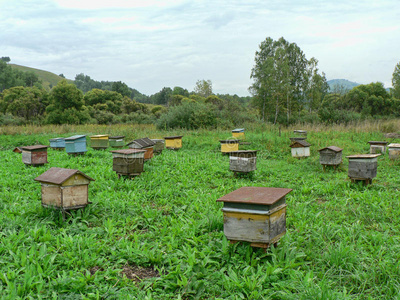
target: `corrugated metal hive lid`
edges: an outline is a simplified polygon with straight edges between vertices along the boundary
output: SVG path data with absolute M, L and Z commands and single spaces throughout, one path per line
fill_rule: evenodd
M 48 146 L 44 145 L 35 145 L 33 146 L 27 146 L 21 147 L 22 150 L 31 151 L 42 149 L 48 148 Z
M 129 145 L 133 143 L 140 146 L 140 147 L 145 148 L 150 147 L 155 145 L 155 142 L 150 139 L 146 137 L 147 138 L 137 139 L 127 144 Z
M 242 187 L 216 200 L 222 202 L 228 202 L 245 203 L 270 205 L 276 202 L 287 195 L 293 189 L 283 188 L 256 187 Z
M 335 146 L 330 146 L 317 150 L 320 151 L 327 149 L 331 150 L 335 152 L 341 152 L 343 149 L 339 147 Z
M 290 146 L 291 147 L 299 147 L 297 146 L 310 147 L 311 145 L 311 144 L 304 140 L 296 140 L 295 142 L 294 140 Z
M 86 137 L 86 135 L 76 135 L 72 136 L 64 139 L 67 140 L 75 140 L 81 138 Z
M 67 180 L 72 176 L 76 174 L 79 174 L 87 178 L 88 180 L 95 181 L 94 179 L 88 176 L 82 172 L 76 169 L 69 169 L 53 167 L 34 179 L 35 180 L 41 182 L 56 184 L 60 185 L 61 184 Z
M 381 155 L 382 154 L 358 154 L 354 155 L 346 156 L 347 158 L 352 159 L 357 159 L 359 158 L 364 159 L 368 159 L 375 158 Z
M 184 136 L 167 136 L 169 137 L 164 137 L 164 139 L 179 139 L 183 137 Z
M 389 143 L 385 141 L 384 141 L 368 141 L 369 144 L 374 145 L 385 145 Z
M 146 150 L 138 149 L 123 149 L 119 150 L 116 150 L 110 151 L 111 153 L 126 154 L 138 153 L 142 153 L 146 152 Z

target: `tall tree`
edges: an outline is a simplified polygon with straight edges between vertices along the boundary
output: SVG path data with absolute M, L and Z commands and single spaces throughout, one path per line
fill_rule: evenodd
M 400 99 L 400 61 L 395 67 L 392 77 L 392 85 L 393 89 L 392 92 L 394 97 L 398 99 Z
M 206 80 L 202 79 L 204 80 L 198 80 L 196 83 L 194 90 L 195 93 L 205 98 L 206 98 L 211 95 L 212 95 L 212 84 L 211 80 Z

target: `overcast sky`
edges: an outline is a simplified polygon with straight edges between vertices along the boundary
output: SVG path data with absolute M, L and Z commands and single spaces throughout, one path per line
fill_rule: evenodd
M 327 79 L 346 79 L 363 84 L 380 81 L 390 88 L 394 67 L 400 60 L 400 0 L 333 0 L 329 1 L 283 0 L 213 0 L 209 1 L 179 0 L 52 0 L 0 0 L 0 56 L 9 56 L 12 63 L 45 70 L 74 79 L 77 74 L 83 73 L 95 80 L 121 81 L 147 95 L 153 94 L 166 87 L 180 86 L 192 91 L 198 79 L 208 79 L 212 80 L 214 93 L 226 93 L 246 96 L 251 82 L 250 73 L 254 63 L 254 55 L 262 41 L 267 37 L 278 39 L 283 36 L 287 41 L 296 43 L 303 51 L 308 59 L 314 57 L 319 61 L 318 68 L 326 74 Z

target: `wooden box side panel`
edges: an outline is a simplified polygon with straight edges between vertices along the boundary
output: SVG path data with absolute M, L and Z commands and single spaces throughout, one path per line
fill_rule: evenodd
M 47 158 L 47 149 L 46 151 L 42 151 L 34 152 L 32 154 L 32 164 L 44 164 L 48 163 Z
M 309 157 L 310 155 L 310 148 L 308 147 L 301 147 L 299 148 L 291 148 L 292 157 Z
M 228 152 L 238 151 L 239 147 L 239 144 L 237 143 L 222 143 L 221 146 L 221 152 L 225 153 Z
M 245 213 L 229 212 L 224 212 L 224 233 L 228 240 L 255 242 L 269 243 L 271 239 L 269 233 L 270 233 L 269 222 L 269 215 L 265 215 Z
M 325 165 L 339 165 L 342 161 L 342 152 L 338 152 L 328 151 L 325 150 L 320 152 L 320 164 Z
M 63 183 L 62 186 L 68 186 L 83 185 L 87 185 L 91 182 L 88 179 L 80 174 L 76 174 L 72 176 Z
M 169 148 L 181 148 L 182 146 L 182 139 L 166 139 L 166 147 Z
M 149 147 L 151 148 L 147 148 L 145 149 L 146 151 L 144 155 L 144 159 L 147 159 L 145 160 L 153 158 L 153 153 L 154 155 L 153 148 L 154 147 Z
M 389 158 L 395 160 L 393 159 L 398 159 L 400 156 L 400 149 L 389 149 Z
M 256 170 L 256 157 L 251 158 L 231 157 L 230 160 L 230 169 L 231 171 L 242 172 L 250 172 Z
M 42 200 L 42 205 L 45 206 L 61 207 L 62 206 L 61 201 L 61 191 L 60 186 L 54 185 L 52 185 L 42 184 L 41 188 Z
M 23 149 L 22 154 L 22 162 L 25 164 L 32 164 L 32 152 L 28 151 L 24 151 Z
M 286 207 L 281 208 L 283 209 L 276 208 L 279 210 L 270 215 L 270 239 L 273 240 L 278 237 L 282 236 L 286 231 Z
M 143 158 L 130 159 L 120 158 L 114 158 L 113 161 L 113 171 L 123 174 L 134 174 L 143 172 L 144 166 L 144 162 Z
M 63 208 L 67 209 L 79 206 L 84 206 L 88 204 L 88 185 L 78 185 L 76 186 L 72 186 L 62 187 L 62 192 Z
M 349 161 L 348 177 L 353 178 L 360 178 L 371 179 L 377 176 L 377 162 L 371 162 L 365 161 L 367 162 L 353 161 Z
M 244 138 L 245 134 L 244 132 L 232 132 L 232 136 L 236 138 Z
M 125 144 L 123 139 L 110 139 L 109 142 L 110 147 L 123 147 Z

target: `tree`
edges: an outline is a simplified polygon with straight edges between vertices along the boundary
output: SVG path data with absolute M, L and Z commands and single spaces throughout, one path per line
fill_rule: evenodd
M 151 101 L 153 104 L 160 105 L 167 105 L 172 94 L 172 89 L 169 87 L 164 87 L 161 91 L 151 96 Z
M 120 81 L 112 83 L 112 87 L 111 90 L 121 94 L 122 96 L 126 96 L 130 98 L 131 98 L 132 94 L 132 92 L 130 88 L 124 83 Z
M 393 86 L 392 92 L 393 96 L 397 99 L 400 99 L 400 61 L 395 67 L 392 77 L 392 88 Z
M 8 63 L 11 61 L 10 57 L 1 57 L 0 60 L 5 62 Z
M 211 95 L 212 95 L 212 84 L 211 80 L 206 80 L 202 79 L 204 80 L 198 80 L 196 83 L 194 90 L 195 93 L 205 98 L 206 98 Z

